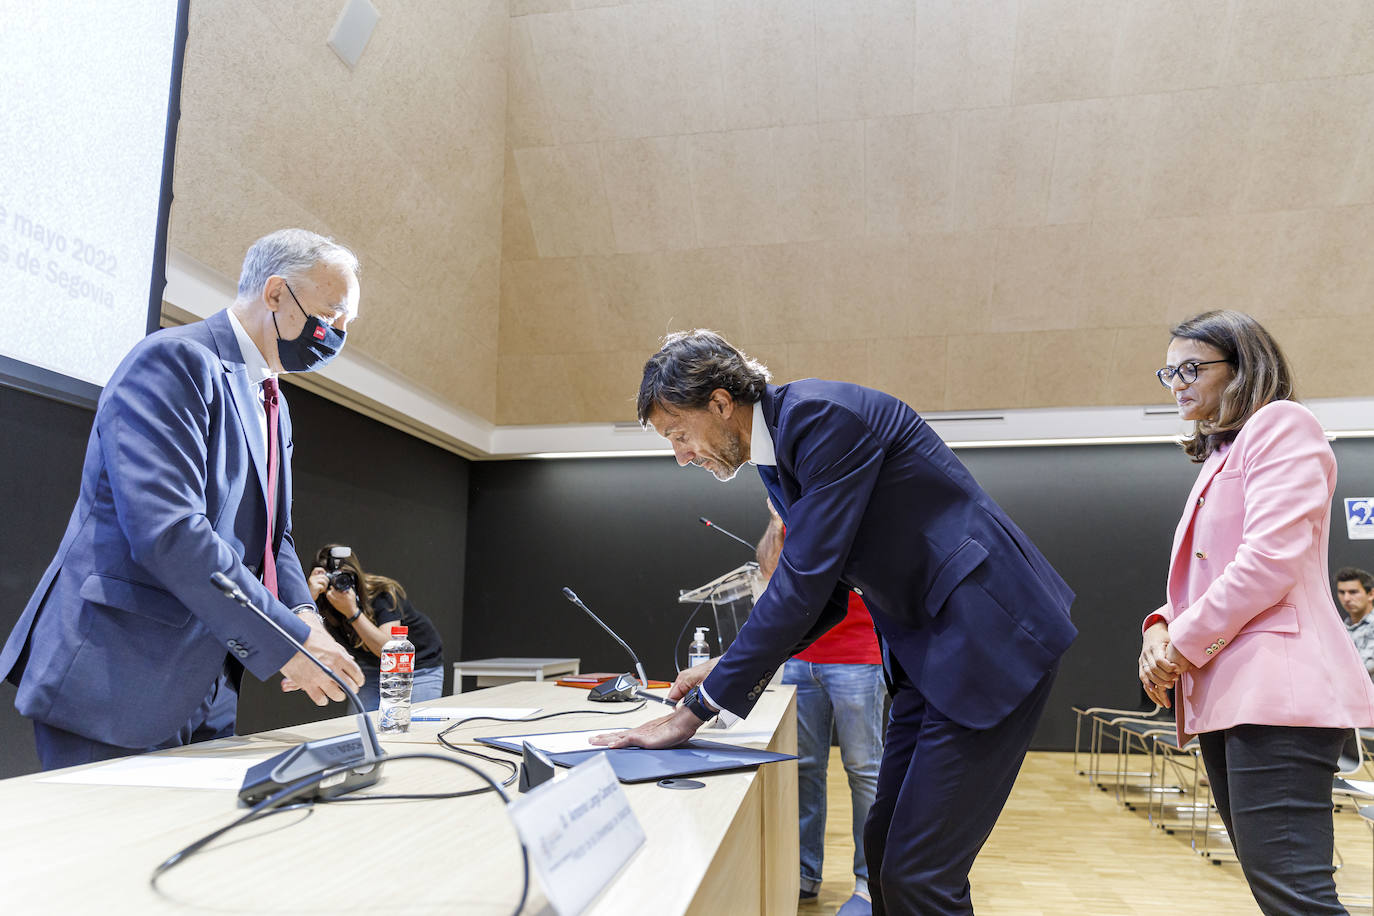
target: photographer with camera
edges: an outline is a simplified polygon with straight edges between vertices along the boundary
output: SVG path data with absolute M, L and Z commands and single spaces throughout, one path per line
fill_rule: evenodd
M 443 655 L 441 639 L 431 620 L 412 606 L 399 582 L 387 577 L 365 573 L 356 554 L 348 546 L 329 544 L 318 551 L 307 583 L 328 631 L 338 642 L 355 650 L 355 658 L 364 675 L 364 685 L 357 691 L 366 710 L 377 710 L 380 702 L 380 657 L 382 648 L 389 638 L 391 625 L 397 624 L 408 627 L 408 638 L 415 647 L 412 703 L 436 699 L 443 693 Z

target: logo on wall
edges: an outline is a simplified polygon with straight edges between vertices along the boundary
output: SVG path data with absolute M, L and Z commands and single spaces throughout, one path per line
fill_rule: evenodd
M 1348 536 L 1351 540 L 1362 539 L 1374 539 L 1374 497 L 1344 498 L 1345 512 Z

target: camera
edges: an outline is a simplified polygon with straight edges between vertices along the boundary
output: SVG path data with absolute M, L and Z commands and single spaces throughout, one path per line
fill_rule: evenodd
M 343 561 L 347 559 L 352 553 L 351 548 L 346 546 L 338 546 L 330 549 L 325 568 L 329 587 L 339 592 L 346 592 L 356 588 L 357 580 L 353 571 L 343 565 Z

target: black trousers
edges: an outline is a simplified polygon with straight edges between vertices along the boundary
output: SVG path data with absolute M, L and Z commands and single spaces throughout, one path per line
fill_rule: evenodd
M 1347 913 L 1336 895 L 1333 861 L 1332 779 L 1348 729 L 1252 725 L 1241 725 L 1199 736 L 1200 747 L 1215 802 L 1230 837 L 1255 900 L 1266 916 L 1315 916 Z
M 929 704 L 900 670 L 891 672 L 893 697 L 876 795 L 863 833 L 875 915 L 973 914 L 968 875 L 976 856 L 992 830 L 1010 792 L 1048 698 L 1057 667 L 1048 672 L 1017 709 L 991 729 L 973 730 L 955 723 Z

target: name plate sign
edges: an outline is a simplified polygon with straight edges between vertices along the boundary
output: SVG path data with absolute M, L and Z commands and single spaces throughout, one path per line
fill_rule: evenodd
M 604 752 L 571 769 L 565 776 L 535 788 L 506 807 L 516 830 L 527 847 L 537 875 L 549 901 L 559 916 L 576 916 L 584 911 L 643 845 L 646 837 Z

